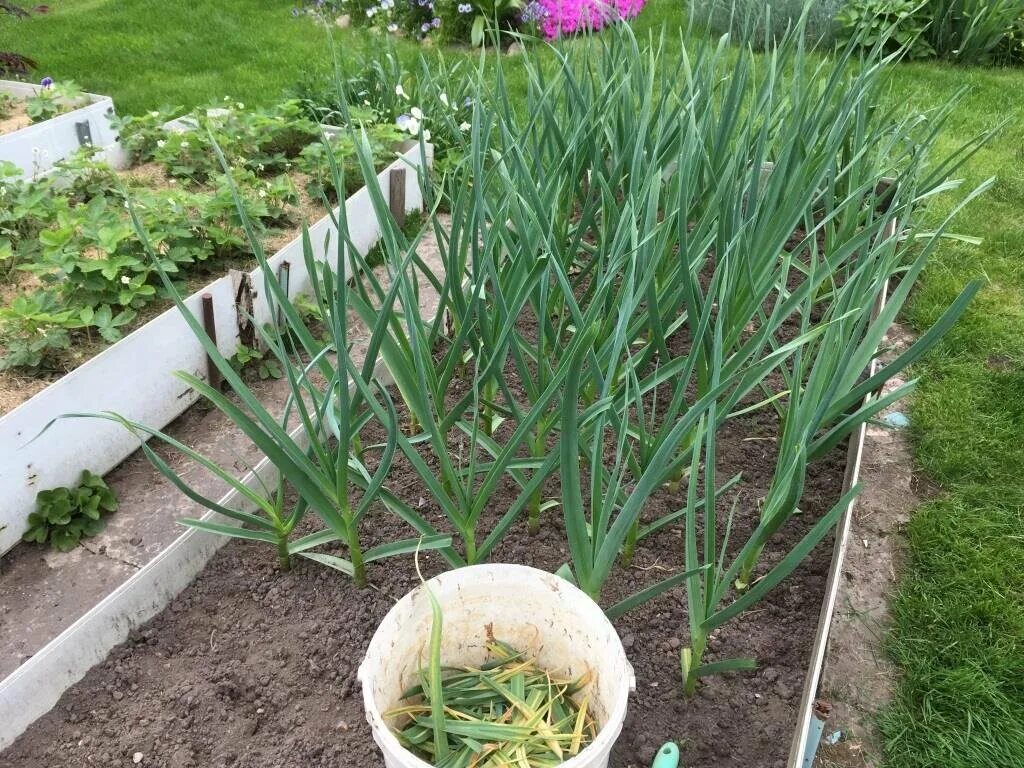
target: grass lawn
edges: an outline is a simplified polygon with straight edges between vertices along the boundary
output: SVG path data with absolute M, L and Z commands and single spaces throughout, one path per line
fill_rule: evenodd
M 1024 183 L 1024 70 L 969 69 L 937 64 L 911 64 L 894 70 L 889 108 L 925 110 L 947 103 L 965 84 L 970 90 L 950 121 L 943 141 L 949 149 L 1006 119 L 1007 126 L 965 169 L 969 185 L 996 174 L 995 187 L 960 216 L 955 230 L 984 238 L 983 245 L 945 244 L 921 280 L 905 320 L 921 329 L 934 321 L 967 281 L 981 276 L 987 284 L 967 314 L 934 354 L 915 369 L 922 382 L 911 412 L 917 464 L 941 489 L 940 497 L 917 512 L 909 529 L 910 561 L 896 599 L 890 649 L 906 674 L 882 720 L 890 768 L 1024 766 Z M 329 49 L 325 34 L 307 19 L 292 19 L 288 0 L 224 0 L 214 3 L 153 3 L 142 0 L 51 0 L 51 14 L 19 22 L 0 16 L 0 49 L 16 49 L 39 60 L 42 75 L 74 79 L 89 90 L 112 95 L 123 114 L 166 105 L 196 106 L 229 95 L 248 102 L 271 102 L 306 71 L 326 69 Z M 677 0 L 652 0 L 636 25 L 643 30 L 680 24 L 683 15 Z M 341 55 L 380 48 L 380 40 L 352 30 L 334 30 L 334 43 Z M 413 44 L 399 43 L 398 52 L 412 60 L 419 51 Z M 937 218 L 944 213 L 934 204 L 928 214 Z
M 1008 125 L 965 169 L 970 184 L 997 175 L 996 185 L 960 215 L 955 230 L 985 238 L 981 247 L 949 243 L 940 251 L 920 282 L 906 319 L 918 328 L 928 326 L 968 280 L 980 276 L 988 283 L 967 314 L 916 372 L 922 379 L 911 413 L 916 463 L 942 490 L 940 497 L 915 513 L 908 530 L 911 559 L 893 606 L 895 622 L 888 648 L 905 673 L 895 700 L 881 719 L 890 767 L 897 768 L 1024 766 L 1024 452 L 1024 105 L 1007 95 L 1024 90 L 1024 71 L 973 69 L 918 64 L 899 67 L 893 81 L 893 102 L 924 108 L 940 104 L 965 85 L 971 89 L 951 120 L 945 141 L 950 146 L 1006 119 Z
M 15 50 L 36 60 L 43 74 L 59 79 L 72 79 L 90 91 L 112 96 L 119 113 L 136 113 L 164 106 L 201 106 L 229 95 L 244 101 L 264 103 L 278 98 L 312 63 L 329 61 L 328 35 L 308 19 L 291 17 L 291 0 L 228 0 L 154 3 L 149 0 L 49 0 L 50 13 L 20 20 L 0 14 L 0 50 Z M 366 47 L 365 35 L 335 28 L 333 38 L 341 51 Z

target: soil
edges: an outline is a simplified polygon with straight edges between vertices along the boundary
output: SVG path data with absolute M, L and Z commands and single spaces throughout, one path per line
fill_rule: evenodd
M 891 698 L 898 670 L 885 653 L 883 644 L 891 621 L 889 605 L 904 559 L 905 527 L 913 510 L 927 499 L 928 493 L 915 476 L 908 430 L 883 426 L 884 417 L 893 413 L 906 413 L 909 403 L 903 399 L 890 405 L 878 417 L 879 424 L 868 425 L 861 468 L 861 481 L 865 487 L 854 506 L 848 547 L 842 568 L 844 577 L 840 583 L 819 694 L 830 706 L 824 736 L 837 739 L 834 743 L 824 742 L 819 746 L 815 768 L 875 768 L 883 764 L 882 741 L 875 724 L 879 712 Z M 887 362 L 904 351 L 915 340 L 910 332 L 896 324 L 887 334 L 886 351 L 880 358 Z M 894 377 L 882 390 L 886 394 L 905 382 Z
M 0 757 L 0 767 L 124 765 L 260 768 L 271 766 L 364 768 L 381 762 L 365 721 L 356 671 L 372 633 L 393 603 L 418 583 L 410 558 L 369 565 L 370 588 L 359 589 L 341 575 L 305 560 L 285 574 L 276 570 L 274 552 L 264 545 L 234 541 L 225 546 L 196 581 L 163 612 L 111 653 Z M 646 768 L 663 742 L 675 739 L 681 746 L 683 766 L 784 767 L 831 555 L 831 540 L 824 540 L 793 575 L 753 609 L 718 630 L 710 641 L 707 662 L 746 655 L 759 659 L 759 670 L 707 679 L 693 699 L 683 696 L 679 678 L 679 648 L 687 644 L 685 592 L 677 588 L 615 622 L 636 672 L 638 686 L 610 764 L 616 768 Z M 718 438 L 718 471 L 723 478 L 742 470 L 732 540 L 736 549 L 749 532 L 774 469 L 774 418 L 764 411 L 727 421 Z M 841 447 L 811 468 L 801 509 L 767 546 L 760 572 L 779 560 L 840 494 L 846 451 Z M 615 570 L 601 597 L 607 606 L 682 568 L 681 528 L 675 525 L 639 541 L 632 568 Z M 537 536 L 529 536 L 521 519 L 494 552 L 493 561 L 523 563 L 552 571 L 567 560 L 564 529 L 559 515 L 548 513 Z M 440 524 L 441 515 L 404 459 L 392 467 L 388 486 Z M 366 546 L 412 534 L 397 519 L 378 510 L 362 526 Z M 662 491 L 650 500 L 643 517 L 651 521 L 679 508 L 686 491 Z M 515 496 L 515 486 L 501 485 L 492 496 L 479 530 L 486 531 Z M 428 576 L 441 570 L 440 557 L 427 553 L 420 559 Z M 545 495 L 558 496 L 557 482 L 551 482 Z
M 24 100 L 15 98 L 10 104 L 10 108 L 6 114 L 0 120 L 0 135 L 14 132 L 26 127 L 32 123 L 27 114 L 26 106 Z

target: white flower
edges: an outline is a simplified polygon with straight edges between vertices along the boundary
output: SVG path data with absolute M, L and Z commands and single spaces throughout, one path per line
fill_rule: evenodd
M 124 207 L 127 211 L 129 208 L 129 204 L 126 200 L 123 204 Z
M 462 122 L 459 127 L 461 131 L 466 132 L 470 130 L 471 126 L 468 122 Z
M 267 196 L 267 191 L 264 189 L 260 189 L 258 194 L 260 198 L 266 198 Z
M 261 172 L 264 170 L 264 164 L 260 163 L 257 166 L 257 170 Z
M 152 111 L 149 113 L 151 117 L 155 118 L 159 117 L 160 113 L 157 111 Z
M 7 188 L 5 187 L 0 187 L 0 196 L 3 196 L 7 194 Z
M 125 275 L 120 278 L 120 282 L 124 285 L 129 285 L 131 281 L 129 276 Z
M 420 125 L 419 120 L 414 117 L 409 117 L 404 124 L 405 129 L 412 135 L 417 135 L 420 129 Z
M 162 148 L 166 145 L 166 141 L 164 140 L 159 140 L 155 143 L 158 148 Z
M 186 149 L 189 147 L 189 143 L 186 141 L 182 141 L 180 145 L 181 149 Z
M 371 7 L 366 10 L 366 14 L 368 18 L 372 18 L 375 14 L 377 10 L 377 8 L 375 7 Z
M 449 106 L 449 102 L 448 98 L 446 94 L 442 92 L 439 96 L 439 99 L 443 105 L 447 107 Z
M 424 130 L 423 135 L 424 141 L 430 141 L 431 135 L 430 131 L 428 130 Z
M 397 32 L 399 27 L 397 23 L 391 23 L 387 25 L 387 30 L 392 33 Z M 363 102 L 368 105 L 369 101 Z
M 245 107 L 244 103 L 238 102 L 236 104 L 236 108 L 239 110 L 243 110 Z
M 169 180 L 169 184 L 173 185 L 176 184 L 176 179 L 172 178 L 170 179 Z
M 395 87 L 395 94 L 400 97 L 407 99 L 409 98 L 403 88 L 401 84 L 397 84 Z
M 423 113 L 419 107 L 414 106 L 410 110 L 411 116 L 417 120 L 423 120 Z

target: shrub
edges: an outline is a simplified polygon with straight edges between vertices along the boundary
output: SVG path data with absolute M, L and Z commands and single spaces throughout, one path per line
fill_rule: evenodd
M 903 48 L 907 57 L 913 59 L 933 57 L 935 52 L 925 35 L 927 20 L 919 13 L 920 5 L 916 0 L 852 0 L 841 9 L 837 17 L 840 30 L 838 36 L 842 41 L 856 40 L 859 45 L 870 49 L 880 44 L 888 53 Z
M 807 19 L 802 28 L 805 38 L 812 42 L 831 43 L 834 37 L 835 17 L 843 0 L 777 0 L 767 3 L 762 0 L 690 0 L 690 17 L 697 24 L 719 34 L 743 29 L 752 43 L 767 45 L 782 38 L 788 29 L 795 27 L 806 9 Z
M 903 48 L 909 58 L 938 57 L 965 63 L 1018 62 L 1024 60 L 1024 0 L 848 0 L 836 17 L 842 39 L 856 39 L 867 48 L 880 42 L 891 50 Z

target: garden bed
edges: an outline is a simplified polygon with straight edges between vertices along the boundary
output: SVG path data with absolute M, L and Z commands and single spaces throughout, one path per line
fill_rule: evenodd
M 380 760 L 363 724 L 354 671 L 389 604 L 417 583 L 408 555 L 423 546 L 427 573 L 488 561 L 524 563 L 570 578 L 615 621 L 640 683 L 611 764 L 644 768 L 664 740 L 680 741 L 686 765 L 799 766 L 843 551 L 866 421 L 908 386 L 875 400 L 871 391 L 924 353 L 960 315 L 978 287 L 969 285 L 920 342 L 871 375 L 876 350 L 942 232 L 920 239 L 910 220 L 916 204 L 942 188 L 941 178 L 922 175 L 924 154 L 904 125 L 863 125 L 881 81 L 872 68 L 847 76 L 840 61 L 824 98 L 819 79 L 793 78 L 794 97 L 775 102 L 773 71 L 751 101 L 787 105 L 741 124 L 740 89 L 719 100 L 720 72 L 752 73 L 753 60 L 705 50 L 683 93 L 637 115 L 637 96 L 666 81 L 654 57 L 623 44 L 582 62 L 567 60 L 554 82 L 524 58 L 530 85 L 526 119 L 477 97 L 466 161 L 450 167 L 442 193 L 451 222 L 435 221 L 443 274 L 423 262 L 388 212 L 387 195 L 373 195 L 390 271 L 382 282 L 367 268 L 352 282 L 318 274 L 314 288 L 325 337 L 316 338 L 266 270 L 265 287 L 281 297 L 286 326 L 270 325 L 271 345 L 287 374 L 296 415 L 279 423 L 218 354 L 195 317 L 191 324 L 245 409 L 194 377 L 193 386 L 268 455 L 246 479 L 218 502 L 153 457 L 161 473 L 209 511 L 176 542 L 0 684 L 1 744 L 17 739 L 5 757 L 35 763 L 74 753 L 83 762 L 127 760 L 184 765 L 359 765 Z M 374 339 L 361 363 L 341 354 L 355 342 L 344 319 L 354 311 Z M 500 763 L 505 746 L 461 745 L 463 764 L 484 753 Z M 571 87 L 574 99 L 543 104 L 548 88 Z M 437 292 L 433 310 L 424 314 L 424 281 Z M 513 610 L 515 595 L 494 594 L 492 604 Z M 352 578 L 309 568 L 307 556 Z M 894 167 L 902 169 L 895 185 L 878 184 Z M 434 734 L 465 729 L 434 720 Z M 385 556 L 402 557 L 385 570 L 374 562 Z M 493 104 L 510 103 L 499 83 Z M 878 312 L 894 276 L 901 281 Z M 831 552 L 833 528 L 846 516 Z
M 83 147 L 91 147 L 101 153 L 106 161 L 118 167 L 126 160 L 119 144 L 113 102 L 109 97 L 80 92 L 72 83 L 49 84 L 45 87 L 18 82 L 0 80 L 0 98 L 3 102 L 0 112 L 0 162 L 12 163 L 24 177 L 33 178 L 47 173 L 56 164 L 72 156 Z
M 205 375 L 205 354 L 174 307 L 157 314 L 162 304 L 149 298 L 137 316 L 146 322 L 108 348 L 95 334 L 73 330 L 73 354 L 100 352 L 52 383 L 43 377 L 41 391 L 0 418 L 0 485 L 7 500 L 0 519 L 0 554 L 19 541 L 39 490 L 72 484 L 85 468 L 102 476 L 138 448 L 136 438 L 115 425 L 86 420 L 60 422 L 38 440 L 28 443 L 58 413 L 119 409 L 153 425 L 165 425 L 185 410 L 197 397 L 171 374 L 178 369 Z M 272 320 L 265 297 L 261 298 L 262 278 L 258 270 L 250 274 L 239 272 L 219 278 L 185 299 L 192 311 L 203 316 L 203 296 L 209 294 L 219 348 L 227 356 L 233 355 L 239 342 L 240 326 L 247 322 L 245 312 L 250 310 L 259 325 Z M 417 210 L 421 203 L 416 169 L 422 165 L 418 146 L 407 150 L 377 177 L 387 195 L 395 178 L 395 201 L 406 210 Z M 290 231 L 269 233 L 263 243 L 275 271 L 286 261 L 291 266 L 289 291 L 294 295 L 302 291 L 307 280 L 300 237 L 294 227 L 301 227 L 303 215 Z M 379 232 L 366 193 L 360 190 L 345 202 L 353 221 L 350 233 L 358 247 L 367 249 L 375 242 Z M 317 221 L 309 223 L 310 235 L 321 260 L 332 248 L 333 219 L 324 211 Z M 139 275 L 130 279 L 144 286 L 158 281 L 144 253 L 130 257 Z M 144 125 L 144 138 L 154 146 L 163 133 L 159 114 L 147 118 L 153 125 Z M 27 374 L 10 371 L 8 388 L 35 383 Z M 229 190 L 223 189 L 225 211 L 235 208 Z M 251 267 L 250 257 L 237 248 L 240 266 Z M 91 164 L 85 164 L 82 179 L 97 171 Z M 191 289 L 204 281 L 194 276 L 184 287 Z M 243 242 L 238 233 L 228 234 L 229 240 Z M 100 168 L 101 179 L 111 171 Z M 187 145 L 178 151 L 189 156 Z M 274 247 L 287 243 L 271 256 Z M 221 263 L 221 275 L 229 266 Z M 149 361 L 141 369 L 138 360 Z
M 399 597 L 418 583 L 410 562 L 369 569 L 373 589 L 361 590 L 329 571 L 304 562 L 289 574 L 277 573 L 272 550 L 234 541 L 218 554 L 204 572 L 167 609 L 68 692 L 55 707 L 1 756 L 14 766 L 48 761 L 59 755 L 86 763 L 128 760 L 138 751 L 153 765 L 208 765 L 367 766 L 379 761 L 363 713 L 354 672 L 377 623 Z M 709 679 L 696 698 L 684 698 L 679 681 L 678 650 L 686 625 L 685 601 L 679 588 L 616 621 L 637 675 L 637 688 L 611 765 L 646 767 L 663 741 L 680 741 L 686 766 L 784 765 L 830 561 L 829 542 L 822 542 L 795 575 L 761 604 L 714 634 L 708 660 L 748 654 L 759 658 L 759 671 Z M 745 472 L 734 527 L 737 537 L 749 532 L 774 469 L 773 420 L 755 412 L 721 429 L 718 458 L 723 476 Z M 846 454 L 838 448 L 812 469 L 802 506 L 806 514 L 792 518 L 765 552 L 764 565 L 776 562 L 841 495 Z M 678 526 L 640 540 L 632 568 L 615 572 L 603 596 L 613 602 L 655 582 L 683 565 Z M 558 515 L 547 515 L 537 536 L 529 537 L 521 520 L 494 554 L 494 561 L 522 563 L 553 571 L 565 561 L 564 532 Z M 380 515 L 365 526 L 367 546 L 405 536 L 408 531 L 390 515 Z M 432 504 L 405 464 L 395 469 L 393 486 L 410 505 Z M 514 486 L 506 482 L 490 499 L 484 525 L 495 521 L 515 496 Z M 652 498 L 644 517 L 653 520 L 678 508 L 680 497 L 665 491 Z M 426 572 L 437 573 L 438 558 L 425 554 Z

